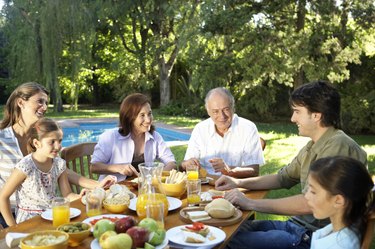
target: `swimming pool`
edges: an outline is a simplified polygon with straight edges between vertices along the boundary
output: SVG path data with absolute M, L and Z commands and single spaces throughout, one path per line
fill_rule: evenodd
M 63 138 L 62 146 L 65 147 L 75 144 L 86 142 L 97 142 L 100 134 L 102 134 L 105 130 L 115 128 L 118 124 L 115 122 L 109 122 L 104 123 L 78 123 L 79 126 L 71 127 L 62 127 L 64 135 Z M 156 127 L 156 129 L 162 136 L 166 142 L 171 141 L 188 141 L 190 137 L 190 134 L 179 132 L 172 130 L 159 127 Z

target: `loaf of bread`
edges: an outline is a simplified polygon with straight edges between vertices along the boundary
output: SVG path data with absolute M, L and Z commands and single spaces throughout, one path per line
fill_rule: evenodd
M 228 218 L 233 216 L 235 212 L 235 207 L 228 201 L 222 198 L 218 199 L 215 199 L 207 205 L 206 204 L 205 211 L 213 218 Z

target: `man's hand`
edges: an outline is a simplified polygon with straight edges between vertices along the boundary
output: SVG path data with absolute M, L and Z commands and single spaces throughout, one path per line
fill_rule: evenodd
M 248 210 L 250 209 L 248 205 L 249 205 L 250 199 L 247 198 L 244 193 L 243 193 L 237 189 L 232 189 L 234 190 L 227 191 L 225 194 L 224 198 L 229 201 L 234 205 L 238 207 L 243 210 Z
M 222 174 L 226 174 L 230 172 L 231 170 L 231 169 L 225 162 L 222 158 L 213 158 L 209 160 L 209 161 L 216 172 L 221 172 Z
M 195 165 L 199 167 L 201 166 L 200 163 L 199 159 L 195 158 L 191 158 L 187 160 L 184 160 L 181 164 L 183 170 L 186 170 L 187 165 Z
M 137 176 L 139 175 L 136 169 L 130 164 L 118 164 L 120 165 L 116 165 L 117 171 L 119 173 L 123 175 L 129 176 L 133 176 L 133 175 Z
M 227 190 L 231 189 L 239 187 L 238 186 L 239 180 L 232 177 L 227 176 L 223 175 L 217 180 L 216 179 L 215 185 L 215 189 L 220 190 Z

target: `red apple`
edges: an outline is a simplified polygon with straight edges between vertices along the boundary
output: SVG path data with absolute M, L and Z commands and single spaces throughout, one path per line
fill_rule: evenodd
M 129 228 L 126 233 L 131 237 L 133 241 L 133 245 L 132 248 L 143 248 L 145 244 L 145 242 L 148 242 L 149 238 L 149 231 L 145 228 L 136 226 L 132 226 L 134 227 Z
M 118 233 L 126 233 L 128 229 L 136 225 L 136 221 L 134 217 L 132 216 L 129 216 L 122 218 L 116 221 L 115 224 L 115 231 Z

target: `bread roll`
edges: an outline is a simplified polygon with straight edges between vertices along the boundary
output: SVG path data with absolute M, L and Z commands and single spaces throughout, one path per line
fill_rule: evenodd
M 228 218 L 233 216 L 235 212 L 235 207 L 228 201 L 222 198 L 218 199 L 216 199 L 211 202 L 205 207 L 205 211 L 208 212 L 209 215 L 214 218 Z
M 212 197 L 217 196 L 223 196 L 225 195 L 225 191 L 216 190 L 214 189 L 210 189 L 208 192 L 210 193 Z
M 206 178 L 207 174 L 207 172 L 205 168 L 201 167 L 199 169 L 199 178 Z

